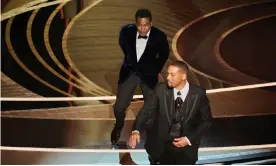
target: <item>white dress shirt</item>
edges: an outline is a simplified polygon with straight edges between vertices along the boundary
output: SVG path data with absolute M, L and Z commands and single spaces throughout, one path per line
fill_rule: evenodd
M 177 94 L 180 90 L 181 95 L 182 96 L 180 96 L 183 102 L 184 102 L 189 90 L 189 84 L 187 80 L 186 83 L 183 89 L 179 90 L 178 90 L 175 88 L 173 89 L 174 93 L 174 97 L 175 101 L 178 96 Z
M 149 31 L 146 36 L 147 36 L 147 39 L 143 39 L 143 38 L 138 39 L 139 34 L 137 31 L 136 40 L 136 48 L 137 62 L 138 62 L 142 55 L 146 47 L 150 32 L 151 31 Z

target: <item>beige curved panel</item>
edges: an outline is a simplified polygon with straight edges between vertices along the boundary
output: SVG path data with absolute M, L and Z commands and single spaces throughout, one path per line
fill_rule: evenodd
M 193 83 L 199 86 L 201 86 L 200 82 L 194 72 L 195 71 L 189 70 L 190 75 L 190 79 L 188 74 L 188 80 L 193 80 Z
M 64 55 L 68 63 L 74 70 L 80 76 L 85 80 L 98 91 L 102 93 L 102 94 L 109 95 L 114 95 L 111 92 L 107 91 L 104 89 L 100 87 L 94 83 L 81 73 L 78 69 L 74 64 L 71 59 L 67 48 L 67 38 L 70 31 L 70 30 L 74 24 L 76 20 L 80 18 L 83 14 L 96 5 L 101 2 L 103 1 L 101 0 L 95 0 L 93 3 L 84 9 L 73 18 L 67 27 L 64 33 L 62 45 L 63 49 Z
M 199 74 L 208 78 L 219 82 L 223 82 L 228 84 L 232 84 L 234 83 L 229 83 L 229 82 L 218 79 L 214 77 L 208 75 L 194 68 L 185 61 L 179 54 L 177 50 L 177 41 L 179 37 L 188 26 L 185 26 L 185 29 L 183 28 L 178 31 L 175 36 L 172 43 L 172 49 L 174 53 L 174 55 L 178 61 L 179 60 L 184 61 L 189 66 L 190 70 Z
M 41 97 L 41 96 L 25 88 L 19 84 L 17 83 L 7 76 L 2 72 L 1 73 L 1 97 Z
M 212 84 L 210 82 L 209 78 L 208 78 L 204 76 L 194 72 L 195 75 L 200 83 L 200 86 L 206 89 L 212 89 Z
M 70 81 L 61 75 L 57 72 L 49 65 L 47 63 L 39 54 L 33 42 L 32 37 L 32 25 L 35 18 L 37 14 L 40 9 L 36 9 L 32 14 L 28 22 L 27 29 L 27 40 L 32 52 L 39 62 L 53 74 L 62 80 L 69 84 L 78 88 L 82 90 L 84 90 L 83 88 Z M 93 95 L 93 93 L 89 92 L 87 93 L 89 93 Z
M 34 78 L 46 86 L 66 96 L 68 96 L 72 97 L 74 96 L 56 87 L 42 79 L 33 72 L 20 60 L 16 54 L 11 42 L 10 35 L 11 28 L 14 17 L 13 17 L 11 18 L 10 18 L 7 24 L 6 29 L 5 39 L 7 44 L 8 49 L 11 55 L 18 65 L 26 72 Z
M 20 0 L 16 0 L 14 1 L 10 0 L 9 3 L 7 3 L 4 7 L 4 8 L 1 13 L 3 13 L 0 15 L 7 16 L 12 14 L 10 13 L 13 13 L 18 12 L 23 10 L 21 9 L 25 9 L 32 6 L 47 2 L 49 0 L 22 0 L 18 1 Z
M 209 83 L 211 90 L 213 88 L 211 82 L 209 78 L 206 78 Z
M 223 88 L 222 82 L 211 79 L 209 80 L 211 85 L 212 85 L 212 89 L 216 89 Z
M 176 34 L 173 39 L 172 46 L 172 50 L 176 58 L 179 60 L 185 61 L 179 54 L 177 48 L 177 42 L 179 37 L 187 28 L 205 18 L 216 14 L 230 10 L 247 6 L 257 4 L 269 2 L 271 2 L 274 0 L 269 0 L 267 1 L 257 2 L 244 4 L 231 7 L 224 9 L 218 10 L 202 16 L 192 21 L 181 28 Z M 214 77 L 208 75 L 202 72 L 197 70 L 191 66 L 189 64 L 190 69 L 210 79 L 215 80 L 221 82 L 221 84 L 224 83 L 233 85 L 235 84 L 222 80 L 218 79 Z
M 37 9 L 44 7 L 50 6 L 53 5 L 60 4 L 61 2 L 72 1 L 70 0 L 55 0 L 57 1 L 53 1 L 49 2 L 34 6 L 28 5 L 24 6 L 24 5 L 11 11 L 4 14 L 1 14 L 1 21 L 5 20 L 6 19 L 10 18 L 23 13 Z M 43 2 L 45 1 L 40 1 Z
M 51 47 L 49 40 L 49 32 L 51 25 L 52 21 L 61 8 L 68 2 L 64 2 L 57 7 L 54 12 L 53 11 L 46 23 L 46 25 L 44 31 L 44 39 L 46 48 L 52 60 L 56 63 L 59 68 L 71 78 L 83 85 L 85 86 L 85 88 L 78 85 L 60 75 L 61 79 L 67 79 L 66 83 L 68 80 L 70 83 L 70 85 L 74 86 L 92 95 L 99 95 L 99 93 L 95 92 L 94 91 L 93 87 L 89 86 L 89 84 L 81 80 L 74 75 L 66 69 L 56 57 Z M 58 74 L 59 76 L 59 73 L 55 73 Z
M 214 49 L 215 54 L 217 58 L 222 64 L 230 70 L 232 71 L 236 71 L 238 70 L 234 68 L 223 59 L 220 52 L 220 46 L 223 40 L 230 34 L 241 27 L 254 22 L 264 19 L 272 17 L 275 17 L 276 15 L 276 14 L 272 14 L 270 15 L 264 16 L 252 19 L 253 20 L 249 20 L 234 27 L 230 29 L 224 33 L 217 39 Z M 257 78 L 255 78 L 260 80 L 262 79 Z M 250 76 L 254 78 L 256 77 Z M 261 80 L 263 81 L 265 82 L 265 80 Z M 240 70 L 239 72 L 241 72 Z

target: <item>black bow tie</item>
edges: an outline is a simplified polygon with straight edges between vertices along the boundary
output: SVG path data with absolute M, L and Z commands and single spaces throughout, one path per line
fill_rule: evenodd
M 147 39 L 149 37 L 145 36 L 138 35 L 138 39 L 142 39 L 141 38 L 143 39 Z

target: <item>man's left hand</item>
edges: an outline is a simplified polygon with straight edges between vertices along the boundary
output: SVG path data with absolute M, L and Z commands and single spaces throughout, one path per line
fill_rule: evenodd
M 180 137 L 182 138 L 175 138 L 173 142 L 172 143 L 174 146 L 179 147 L 184 147 L 189 145 L 189 144 L 186 138 L 184 137 Z

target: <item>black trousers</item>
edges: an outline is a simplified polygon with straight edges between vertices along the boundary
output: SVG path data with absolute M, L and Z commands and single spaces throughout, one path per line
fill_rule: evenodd
M 119 85 L 116 96 L 116 101 L 113 107 L 114 107 L 114 112 L 116 120 L 116 124 L 115 127 L 117 130 L 121 130 L 123 127 L 124 126 L 125 114 L 126 109 L 128 108 L 130 104 L 134 94 L 134 92 L 137 86 L 140 85 L 140 89 L 141 88 L 144 100 L 145 101 L 149 99 L 151 94 L 153 91 L 154 90 L 150 88 L 144 83 L 142 83 L 140 77 L 134 74 L 132 74 L 120 87 Z
M 157 160 L 153 159 L 149 156 L 150 165 L 195 165 L 196 161 L 194 161 L 189 158 L 182 153 L 166 153 L 166 152 L 160 157 L 161 158 Z
M 165 146 L 164 151 L 160 157 L 159 159 L 154 159 L 149 156 L 149 160 L 151 165 L 195 165 L 196 161 L 193 160 L 186 156 L 185 153 L 182 152 L 177 150 L 175 146 L 170 143 L 166 143 Z
M 160 164 L 163 165 L 195 165 L 196 162 L 187 157 L 184 153 L 177 152 L 173 152 L 165 151 L 162 155 L 160 159 Z

